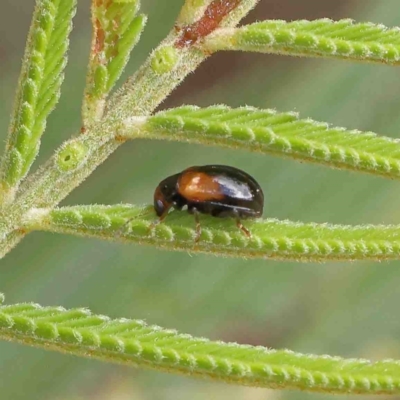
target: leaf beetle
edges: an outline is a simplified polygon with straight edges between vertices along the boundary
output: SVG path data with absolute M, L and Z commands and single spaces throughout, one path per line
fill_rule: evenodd
M 252 237 L 250 231 L 242 225 L 241 219 L 262 217 L 264 202 L 264 197 L 262 189 L 255 179 L 242 170 L 230 166 L 220 165 L 206 165 L 204 166 L 194 166 L 186 169 L 161 181 L 154 192 L 154 209 L 159 218 L 156 223 L 161 222 L 167 215 L 171 208 L 180 210 L 186 205 L 190 214 L 194 214 L 196 223 L 196 243 L 199 239 L 201 232 L 199 217 L 200 213 L 223 218 L 228 217 L 235 218 L 237 227 L 248 237 Z

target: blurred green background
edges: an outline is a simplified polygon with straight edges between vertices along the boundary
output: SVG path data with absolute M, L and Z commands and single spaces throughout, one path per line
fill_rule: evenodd
M 400 262 L 372 263 L 303 264 L 236 260 L 167 252 L 156 249 L 41 233 L 31 235 L 0 263 L 0 291 L 4 292 L 8 303 L 32 301 L 45 305 L 82 306 L 113 317 L 137 318 L 199 336 L 312 353 L 376 359 L 391 357 L 400 358 L 399 334 Z M 66 199 L 64 204 L 129 202 L 138 204 L 151 202 L 154 188 L 164 177 L 191 165 L 213 163 L 229 164 L 245 169 L 260 182 L 266 195 L 265 216 L 304 221 L 340 223 L 400 223 L 400 184 L 396 182 L 244 152 L 182 144 L 141 140 L 125 144 L 79 188 Z M 361 65 L 343 62 L 247 54 L 224 53 L 212 57 L 176 91 L 162 107 L 186 104 L 208 105 L 218 103 L 276 108 L 281 111 L 296 110 L 304 116 L 346 127 L 372 131 L 391 136 L 400 136 L 400 71 L 396 68 L 377 65 Z M 322 395 L 235 387 L 150 371 L 137 370 L 30 348 L 15 344 L 0 343 L 0 398 L 13 400 L 142 399 L 309 399 L 330 398 Z M 48 157 L 57 146 L 80 128 L 80 101 L 83 89 L 90 38 L 89 0 L 79 0 L 79 9 L 71 42 L 70 60 L 59 106 L 50 119 L 37 165 Z M 400 24 L 399 0 L 374 1 L 262 0 L 260 6 L 249 16 L 248 21 L 269 18 L 291 19 L 328 17 L 336 19 L 346 17 L 394 26 Z M 1 98 L 0 123 L 4 141 L 34 0 L 2 0 L 0 7 L 0 94 Z M 149 14 L 148 26 L 127 70 L 126 76 L 133 72 L 171 27 L 183 0 L 142 0 L 144 11 Z

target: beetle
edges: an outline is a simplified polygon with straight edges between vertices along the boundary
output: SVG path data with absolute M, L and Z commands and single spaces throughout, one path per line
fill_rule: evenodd
M 264 195 L 260 186 L 254 178 L 242 170 L 230 166 L 220 165 L 207 165 L 203 166 L 194 166 L 186 169 L 161 181 L 154 192 L 154 209 L 159 218 L 156 223 L 162 222 L 171 208 L 181 210 L 186 205 L 189 213 L 194 214 L 196 223 L 196 241 L 200 239 L 201 229 L 199 218 L 200 213 L 223 218 L 228 217 L 235 218 L 237 227 L 248 237 L 252 237 L 250 231 L 242 225 L 241 219 L 256 218 L 262 216 L 264 203 Z

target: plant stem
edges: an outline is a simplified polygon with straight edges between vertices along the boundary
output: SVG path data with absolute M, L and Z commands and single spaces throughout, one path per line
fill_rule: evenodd
M 149 115 L 183 80 L 190 73 L 208 56 L 192 46 L 182 49 L 175 49 L 179 36 L 179 31 L 173 29 L 167 37 L 157 48 L 134 76 L 128 80 L 116 94 L 112 96 L 106 107 L 106 114 L 104 119 L 90 127 L 86 132 L 78 137 L 65 142 L 43 167 L 33 174 L 22 184 L 17 197 L 12 205 L 5 206 L 1 211 L 4 218 L 0 224 L 0 236 L 2 240 L 0 247 L 0 257 L 12 249 L 24 237 L 24 231 L 17 231 L 29 211 L 34 208 L 53 208 L 81 183 L 113 152 L 125 141 L 118 138 L 118 132 L 124 120 L 135 115 Z M 239 6 L 232 11 L 224 21 L 224 26 L 235 26 L 256 4 L 259 0 L 242 0 Z M 155 68 L 157 59 L 165 49 L 179 52 L 178 56 L 168 69 Z

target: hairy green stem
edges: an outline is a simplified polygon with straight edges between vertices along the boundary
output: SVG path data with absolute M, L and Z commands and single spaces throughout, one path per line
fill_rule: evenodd
M 194 377 L 208 378 L 218 382 L 257 387 L 297 389 L 316 392 L 342 394 L 396 394 L 400 391 L 399 364 L 396 360 L 387 360 L 372 362 L 362 359 L 345 359 L 338 357 L 309 355 L 297 353 L 287 350 L 275 350 L 260 346 L 241 345 L 236 343 L 226 343 L 193 337 L 187 334 L 180 334 L 176 331 L 146 324 L 142 320 L 112 319 L 105 316 L 92 315 L 87 309 L 77 309 L 67 310 L 55 307 L 44 307 L 34 304 L 17 304 L 0 307 L 0 338 L 50 350 L 132 366 L 140 366 L 162 371 Z

